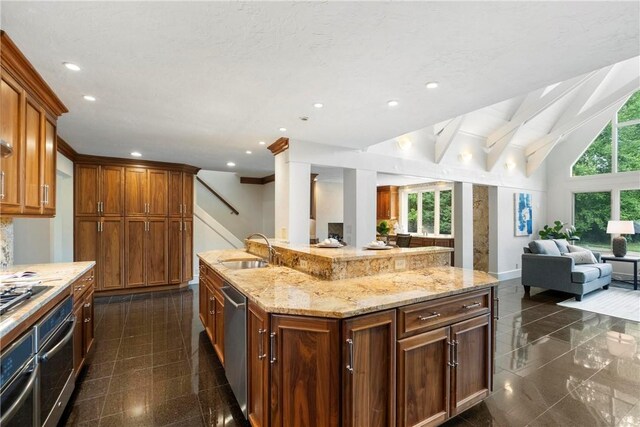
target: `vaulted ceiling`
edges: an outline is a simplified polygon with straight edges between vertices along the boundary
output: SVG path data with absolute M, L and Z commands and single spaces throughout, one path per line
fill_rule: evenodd
M 226 161 L 234 161 L 239 172 L 256 175 L 273 169 L 273 158 L 257 141 L 271 142 L 280 136 L 321 143 L 362 148 L 556 83 L 563 82 L 640 54 L 640 2 L 392 2 L 388 3 L 338 2 L 20 2 L 2 0 L 1 25 L 70 109 L 59 121 L 60 134 L 78 151 L 89 154 L 124 156 L 137 149 L 148 159 L 188 163 L 208 169 L 227 170 Z M 74 73 L 61 66 L 65 60 L 78 64 L 83 70 Z M 431 91 L 424 87 L 427 81 L 439 81 L 440 87 Z M 81 99 L 84 94 L 94 95 L 98 100 L 92 104 Z M 398 107 L 389 108 L 388 100 L 398 100 Z M 312 107 L 317 101 L 325 105 L 321 110 Z

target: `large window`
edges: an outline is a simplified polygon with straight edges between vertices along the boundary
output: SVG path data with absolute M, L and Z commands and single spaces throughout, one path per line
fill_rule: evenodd
M 572 171 L 573 176 L 582 176 L 632 171 L 640 170 L 640 90 L 633 95 L 617 113 L 574 165 Z
M 612 211 L 612 197 L 612 192 L 587 192 L 574 194 L 574 218 L 576 229 L 581 235 L 580 245 L 604 252 L 611 252 L 611 236 L 606 233 L 608 221 L 612 219 L 629 220 L 634 221 L 636 228 L 640 227 L 640 189 L 614 191 L 615 196 L 619 195 L 619 218 L 614 218 Z M 640 234 L 626 236 L 629 252 L 640 253 Z
M 451 188 L 444 189 L 428 187 L 406 189 L 402 192 L 406 207 L 403 211 L 403 221 L 407 226 L 407 231 L 414 234 L 431 235 L 451 235 L 453 230 L 452 219 L 452 192 Z

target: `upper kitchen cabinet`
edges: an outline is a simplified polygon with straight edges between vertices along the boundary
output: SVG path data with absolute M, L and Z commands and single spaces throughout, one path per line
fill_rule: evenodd
M 125 173 L 125 207 L 127 216 L 167 216 L 168 212 L 169 175 L 167 170 L 141 168 L 135 167 L 127 167 Z
M 75 208 L 77 216 L 122 216 L 124 212 L 124 187 L 125 183 L 124 174 L 124 167 L 109 165 L 76 164 L 75 169 Z
M 397 219 L 399 214 L 398 191 L 398 186 L 381 186 L 377 188 L 377 219 Z
M 194 178 L 193 174 L 179 171 L 169 171 L 169 189 L 168 208 L 169 216 L 174 217 L 189 217 L 193 215 L 193 182 Z
M 0 163 L 0 210 L 4 216 L 46 216 L 50 217 L 55 215 L 56 159 L 57 144 L 56 123 L 58 117 L 68 111 L 64 105 L 6 34 L 2 31 L 0 35 L 1 46 L 0 53 L 0 138 L 6 150 Z

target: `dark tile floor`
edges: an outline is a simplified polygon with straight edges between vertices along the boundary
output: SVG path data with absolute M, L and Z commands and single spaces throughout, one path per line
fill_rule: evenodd
M 446 426 L 640 426 L 640 352 L 637 347 L 620 345 L 615 339 L 621 332 L 640 342 L 640 323 L 557 306 L 557 302 L 570 298 L 567 294 L 533 289 L 530 296 L 525 296 L 518 279 L 500 283 L 500 318 L 497 329 L 495 391 L 489 398 L 448 422 Z M 197 312 L 197 287 L 191 287 L 182 291 L 96 299 L 96 337 L 95 346 L 62 425 L 121 426 L 173 425 L 178 426 L 246 426 L 220 365 L 202 329 Z

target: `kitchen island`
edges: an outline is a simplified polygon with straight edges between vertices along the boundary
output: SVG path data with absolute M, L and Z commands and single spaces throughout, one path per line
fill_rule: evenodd
M 258 259 L 256 255 L 240 250 L 200 252 L 200 318 L 220 360 L 224 363 L 225 346 L 224 329 L 224 286 L 231 286 L 248 298 L 247 343 L 247 416 L 252 426 L 389 426 L 438 425 L 489 396 L 492 387 L 494 326 L 497 300 L 495 289 L 497 281 L 486 273 L 439 265 L 336 280 L 326 280 L 286 266 L 268 266 L 264 268 L 236 269 L 225 267 L 222 261 Z M 378 257 L 365 252 L 364 257 Z

